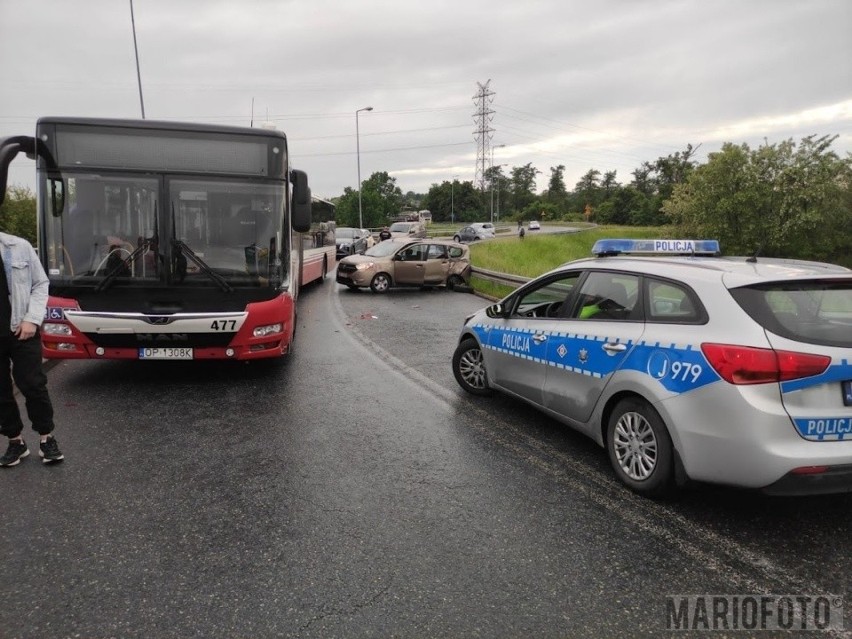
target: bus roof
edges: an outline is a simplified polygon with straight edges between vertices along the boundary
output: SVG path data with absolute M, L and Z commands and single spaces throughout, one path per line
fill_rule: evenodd
M 248 135 L 254 135 L 260 137 L 277 137 L 286 139 L 285 133 L 281 131 L 268 129 L 219 125 L 172 121 L 100 118 L 46 116 L 38 119 L 37 125 L 54 125 L 61 124 L 100 127 L 132 128 L 146 130 L 182 131 L 201 133 L 214 133 Z

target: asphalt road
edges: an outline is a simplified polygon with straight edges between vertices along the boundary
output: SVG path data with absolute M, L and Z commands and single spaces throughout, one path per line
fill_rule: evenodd
M 15 468 L 2 470 L 0 637 L 467 637 L 666 636 L 665 596 L 674 594 L 835 593 L 851 601 L 852 543 L 849 532 L 852 496 L 784 500 L 720 488 L 698 487 L 662 503 L 636 497 L 614 481 L 602 449 L 519 402 L 504 398 L 474 399 L 458 389 L 448 365 L 462 318 L 486 303 L 472 295 L 439 291 L 392 291 L 384 297 L 336 286 L 331 274 L 324 284 L 307 287 L 301 298 L 296 351 L 283 365 L 89 362 L 63 362 L 49 373 L 66 463 L 44 468 L 34 455 Z

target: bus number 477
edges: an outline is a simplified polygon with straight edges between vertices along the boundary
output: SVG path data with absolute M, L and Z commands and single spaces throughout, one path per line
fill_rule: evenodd
M 211 330 L 218 331 L 236 331 L 236 320 L 214 320 L 211 325 Z

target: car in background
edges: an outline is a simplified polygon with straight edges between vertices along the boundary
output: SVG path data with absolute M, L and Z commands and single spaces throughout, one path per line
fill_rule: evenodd
M 349 227 L 337 227 L 335 231 L 336 255 L 338 259 L 345 256 L 352 255 L 366 251 L 368 246 L 367 234 L 361 229 Z
M 452 239 L 456 242 L 470 242 L 493 238 L 494 235 L 483 229 L 472 226 L 466 226 L 455 233 Z
M 493 224 L 489 222 L 484 223 L 472 223 L 470 226 L 477 230 L 484 237 L 494 237 L 496 233 L 496 230 Z
M 451 289 L 467 284 L 470 278 L 471 268 L 468 247 L 459 243 L 442 240 L 427 240 L 403 238 L 387 240 L 376 245 L 363 254 L 343 258 L 338 265 L 336 282 L 352 289 L 368 287 L 375 293 L 385 293 L 390 287 L 405 286 L 442 286 Z
M 529 230 L 540 230 L 540 224 L 538 221 L 532 220 L 528 223 L 528 226 Z
M 721 257 L 716 240 L 600 240 L 593 250 L 595 257 L 571 261 L 535 279 L 465 321 L 451 365 L 460 387 L 477 396 L 499 391 L 522 400 L 588 436 L 605 448 L 616 477 L 635 492 L 654 497 L 690 480 L 755 489 L 778 496 L 852 492 L 852 269 L 823 263 L 763 257 Z
M 389 228 L 392 238 L 426 238 L 427 234 L 426 227 L 424 223 L 417 221 L 408 221 L 406 222 L 394 222 Z

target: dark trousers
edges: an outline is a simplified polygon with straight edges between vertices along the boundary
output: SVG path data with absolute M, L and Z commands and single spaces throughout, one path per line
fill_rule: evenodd
M 13 439 L 20 435 L 23 429 L 23 424 L 13 388 L 12 379 L 25 399 L 26 410 L 33 429 L 41 435 L 46 435 L 54 430 L 53 409 L 47 389 L 47 377 L 43 370 L 42 361 L 41 339 L 38 331 L 34 337 L 23 341 L 19 340 L 13 335 L 0 337 L 0 434 Z

